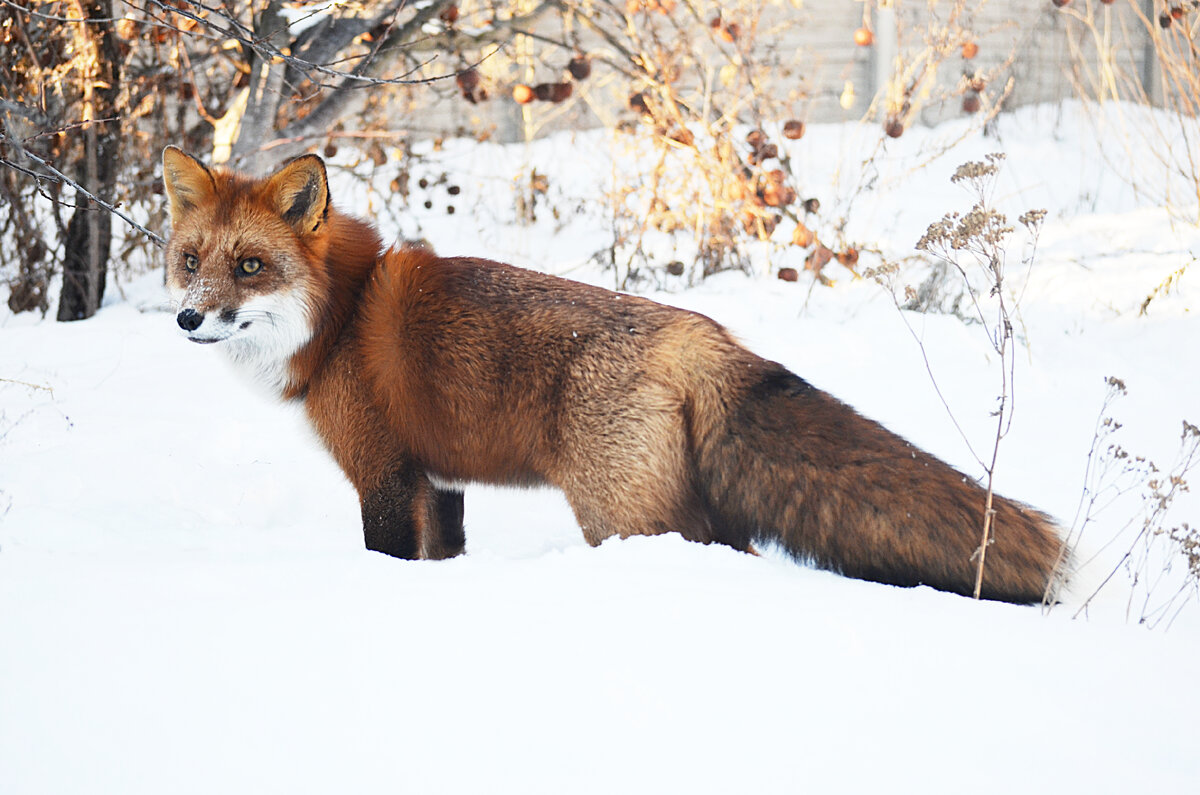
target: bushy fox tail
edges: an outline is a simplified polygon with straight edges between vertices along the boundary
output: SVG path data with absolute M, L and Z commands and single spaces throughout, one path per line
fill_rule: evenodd
M 700 487 L 721 530 L 736 547 L 756 542 L 776 542 L 796 557 L 847 576 L 903 586 L 923 585 L 970 596 L 974 589 L 987 492 L 974 481 L 774 363 L 761 360 L 745 364 L 739 398 L 722 405 L 723 420 L 707 427 L 693 427 Z M 1063 545 L 1049 517 L 1011 500 L 994 495 L 993 543 L 987 548 L 981 594 L 984 598 L 1021 603 L 1039 602 L 1056 581 L 1056 566 Z

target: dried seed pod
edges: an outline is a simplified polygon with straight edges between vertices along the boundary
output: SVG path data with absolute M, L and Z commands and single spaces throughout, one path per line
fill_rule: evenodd
M 779 270 L 777 275 L 780 280 L 790 282 L 794 282 L 798 281 L 799 276 L 798 272 L 795 268 L 785 267 Z
M 813 214 L 817 213 L 820 208 L 820 200 L 814 197 L 815 198 L 809 198 L 804 201 L 804 208 L 806 213 Z
M 884 128 L 887 135 L 892 138 L 898 138 L 902 136 L 905 130 L 903 122 L 899 118 L 893 117 L 887 120 Z
M 671 276 L 680 276 L 684 273 L 685 267 L 683 261 L 675 260 L 667 264 L 665 269 Z
M 980 95 L 974 91 L 970 91 L 964 95 L 962 106 L 964 112 L 971 114 L 978 112 L 981 106 Z
M 788 120 L 783 127 L 783 133 L 784 137 L 790 140 L 797 140 L 804 136 L 806 128 L 804 122 L 799 120 Z
M 685 146 L 691 146 L 694 141 L 694 135 L 688 128 L 679 128 L 668 135 L 668 139 Z

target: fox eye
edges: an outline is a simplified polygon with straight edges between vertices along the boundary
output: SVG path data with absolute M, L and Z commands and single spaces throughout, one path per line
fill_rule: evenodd
M 257 273 L 261 270 L 263 265 L 260 259 L 254 258 L 249 258 L 242 260 L 239 264 L 239 270 L 242 275 L 253 275 Z
M 197 255 L 186 253 L 184 256 L 184 267 L 190 272 L 195 272 L 198 268 L 199 263 Z

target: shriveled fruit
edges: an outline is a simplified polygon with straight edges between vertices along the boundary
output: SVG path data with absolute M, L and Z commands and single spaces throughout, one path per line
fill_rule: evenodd
M 570 82 L 561 82 L 550 84 L 549 101 L 556 103 L 563 102 L 571 96 L 574 88 Z
M 787 186 L 774 183 L 770 183 L 762 189 L 762 199 L 765 204 L 772 207 L 781 207 L 786 206 L 792 203 L 796 200 L 796 194 L 795 190 Z
M 805 122 L 798 120 L 788 120 L 783 127 L 783 136 L 791 140 L 796 140 L 802 138 L 805 133 Z
M 572 92 L 572 84 L 568 82 L 561 83 L 542 83 L 534 86 L 533 91 L 534 95 L 538 100 L 556 103 L 562 102 L 571 96 Z
M 809 255 L 806 261 L 806 268 L 815 271 L 820 271 L 833 257 L 833 252 L 826 246 L 818 242 L 816 247 Z
M 591 66 L 590 59 L 583 55 L 577 55 L 568 63 L 567 70 L 572 77 L 577 80 L 583 80 L 590 76 L 591 72 Z
M 472 68 L 456 74 L 456 83 L 465 95 L 471 92 L 478 87 L 480 80 L 479 74 L 476 70 Z

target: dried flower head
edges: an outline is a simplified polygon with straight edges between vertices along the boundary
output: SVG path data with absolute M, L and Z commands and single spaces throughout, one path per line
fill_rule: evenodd
M 991 153 L 985 156 L 985 162 L 977 161 L 970 161 L 959 166 L 950 180 L 955 183 L 966 180 L 980 179 L 993 176 L 999 171 L 1000 164 L 1005 158 L 1004 153 Z

